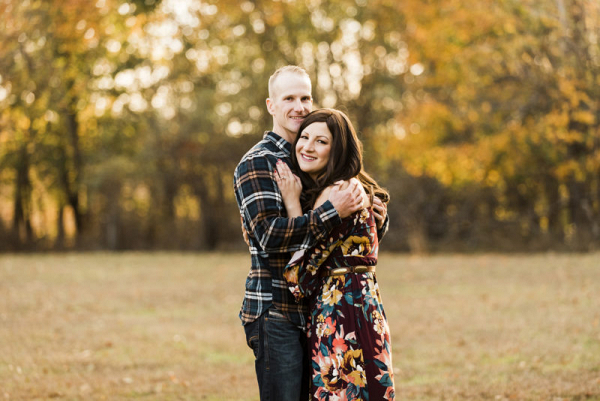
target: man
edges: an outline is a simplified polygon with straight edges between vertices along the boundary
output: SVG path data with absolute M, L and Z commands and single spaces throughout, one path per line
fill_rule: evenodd
M 329 200 L 319 207 L 297 218 L 287 218 L 284 204 L 274 178 L 277 160 L 281 160 L 290 165 L 291 145 L 304 118 L 312 109 L 311 81 L 306 71 L 296 66 L 286 66 L 277 70 L 269 79 L 269 97 L 266 101 L 267 108 L 273 119 L 273 130 L 265 133 L 264 138 L 243 157 L 234 172 L 234 189 L 242 220 L 243 229 L 247 234 L 252 264 L 246 283 L 246 291 L 240 314 L 249 347 L 253 349 L 255 356 L 255 366 L 261 400 L 306 400 L 308 396 L 308 360 L 305 348 L 306 337 L 303 330 L 308 312 L 306 304 L 296 303 L 283 278 L 283 270 L 295 250 L 308 249 L 343 219 L 361 208 L 362 200 L 361 190 L 354 182 L 343 190 L 335 188 L 330 192 Z M 387 222 L 385 208 L 379 207 L 379 220 Z

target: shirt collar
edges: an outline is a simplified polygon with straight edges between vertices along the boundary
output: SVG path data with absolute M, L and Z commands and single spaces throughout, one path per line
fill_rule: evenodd
M 272 142 L 279 148 L 287 154 L 290 155 L 291 153 L 292 144 L 275 133 L 271 131 L 266 131 L 264 137 L 264 139 Z

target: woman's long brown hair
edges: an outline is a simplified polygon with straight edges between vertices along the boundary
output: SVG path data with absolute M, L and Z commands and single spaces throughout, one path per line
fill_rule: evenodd
M 304 210 L 312 208 L 319 194 L 327 187 L 340 180 L 348 180 L 355 177 L 360 181 L 373 204 L 373 196 L 377 196 L 385 203 L 389 202 L 389 195 L 387 191 L 379 186 L 375 180 L 363 170 L 362 145 L 349 119 L 343 112 L 333 109 L 319 109 L 307 115 L 301 125 L 292 147 L 291 158 L 294 165 L 302 182 L 303 190 L 302 206 Z M 295 151 L 298 141 L 303 131 L 311 124 L 318 122 L 325 122 L 332 135 L 330 157 L 325 167 L 315 179 L 300 170 Z

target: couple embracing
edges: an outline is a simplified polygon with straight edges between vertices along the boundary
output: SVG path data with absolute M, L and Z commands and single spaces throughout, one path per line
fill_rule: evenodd
M 241 159 L 234 173 L 234 189 L 251 254 L 251 267 L 246 282 L 245 294 L 240 314 L 249 347 L 253 350 L 261 400 L 391 400 L 395 398 L 389 330 L 375 274 L 379 240 L 388 228 L 387 208 L 388 194 L 363 170 L 362 146 L 350 121 L 342 111 L 330 109 L 312 110 L 311 80 L 305 70 L 296 66 L 286 66 L 277 70 L 269 79 L 269 97 L 266 101 L 268 111 L 273 117 L 273 129 Z

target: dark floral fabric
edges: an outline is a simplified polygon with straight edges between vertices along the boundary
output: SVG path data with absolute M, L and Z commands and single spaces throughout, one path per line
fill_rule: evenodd
M 323 271 L 341 267 L 358 266 L 373 266 L 377 264 L 378 242 L 375 218 L 371 209 L 364 209 L 343 220 L 342 224 L 333 229 L 329 236 L 307 251 L 296 255 L 286 267 L 284 275 L 294 296 L 299 300 L 305 298 L 309 300 L 310 313 L 308 329 L 310 355 L 312 360 L 311 383 L 311 400 L 395 400 L 390 334 L 375 273 L 352 273 L 336 276 L 323 276 Z

